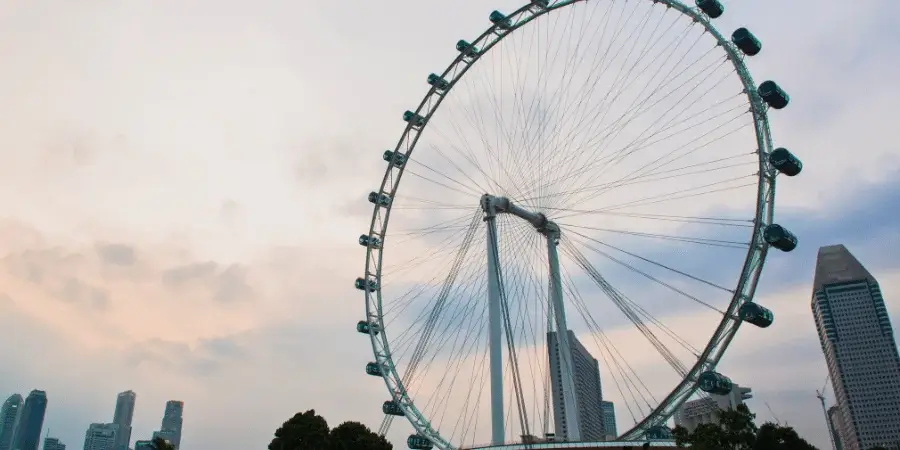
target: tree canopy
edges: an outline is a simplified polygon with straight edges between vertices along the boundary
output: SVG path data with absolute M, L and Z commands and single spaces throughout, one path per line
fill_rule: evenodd
M 151 446 L 156 450 L 175 450 L 174 446 L 167 440 L 161 437 L 157 436 L 151 440 Z
M 751 413 L 747 406 L 742 404 L 735 409 L 721 411 L 718 416 L 718 423 L 712 424 L 700 424 L 692 433 L 680 426 L 675 428 L 673 432 L 678 447 L 690 446 L 694 450 L 818 450 L 814 446 L 799 436 L 793 428 L 767 422 L 758 428 L 754 421 L 756 415 Z
M 309 410 L 303 413 L 296 414 L 275 431 L 274 437 L 268 447 L 269 450 L 393 450 L 393 446 L 383 437 L 373 432 L 366 426 L 360 423 L 351 421 L 345 422 L 330 430 L 325 419 L 313 410 Z

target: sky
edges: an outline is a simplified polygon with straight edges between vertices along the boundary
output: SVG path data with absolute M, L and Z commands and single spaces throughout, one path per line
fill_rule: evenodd
M 268 444 L 276 427 L 296 412 L 314 408 L 332 424 L 354 419 L 378 428 L 385 386 L 362 373 L 372 349 L 352 328 L 364 313 L 362 298 L 351 286 L 365 260 L 355 238 L 366 228 L 371 209 L 364 196 L 377 185 L 384 168 L 380 153 L 395 144 L 402 129 L 401 114 L 421 100 L 426 75 L 445 66 L 455 56 L 453 43 L 484 30 L 490 9 L 513 10 L 517 2 L 460 0 L 451 7 L 413 0 L 304 2 L 214 0 L 116 2 L 105 0 L 70 2 L 0 0 L 0 180 L 0 342 L 0 397 L 42 388 L 50 400 L 44 429 L 72 447 L 80 447 L 88 423 L 111 421 L 116 392 L 132 389 L 138 394 L 133 438 L 146 437 L 157 428 L 167 399 L 185 401 L 184 449 L 260 448 Z M 816 248 L 843 242 L 880 281 L 894 325 L 900 323 L 900 183 L 900 132 L 896 126 L 896 106 L 900 100 L 900 35 L 891 21 L 900 9 L 893 1 L 842 2 L 729 0 L 723 27 L 749 26 L 764 42 L 764 51 L 748 63 L 757 79 L 775 79 L 791 93 L 791 106 L 770 116 L 774 139 L 804 159 L 803 174 L 779 181 L 775 218 L 797 232 L 801 246 L 791 254 L 770 253 L 756 299 L 776 312 L 776 324 L 766 330 L 743 328 L 720 365 L 737 382 L 755 389 L 751 405 L 760 419 L 785 421 L 822 449 L 829 445 L 815 392 L 827 374 L 808 306 Z M 703 318 L 673 312 L 671 320 L 688 329 Z M 706 259 L 684 262 L 715 278 L 715 265 Z M 397 444 L 411 428 L 396 421 L 390 436 Z

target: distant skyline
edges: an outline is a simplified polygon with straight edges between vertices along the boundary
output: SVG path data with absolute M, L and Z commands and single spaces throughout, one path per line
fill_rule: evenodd
M 171 442 L 175 450 L 179 450 L 181 445 L 183 424 L 184 402 L 175 400 L 171 400 L 166 403 L 164 413 L 162 417 L 161 425 L 159 430 L 154 432 L 152 437 L 160 437 Z
M 376 3 L 207 0 L 147 2 L 36 0 L 0 3 L 0 172 L 5 186 L 0 192 L 0 340 L 17 344 L 0 346 L 0 399 L 39 387 L 51 396 L 43 428 L 73 449 L 80 448 L 89 422 L 109 420 L 116 394 L 131 388 L 142 398 L 133 418 L 132 441 L 148 439 L 159 427 L 163 404 L 182 399 L 190 410 L 182 435 L 185 447 L 264 448 L 277 427 L 298 411 L 314 408 L 332 424 L 355 419 L 377 429 L 387 393 L 383 382 L 362 373 L 372 347 L 351 328 L 364 314 L 361 297 L 350 285 L 362 270 L 363 257 L 356 239 L 367 228 L 371 209 L 364 196 L 379 183 L 385 167 L 380 153 L 396 144 L 404 125 L 399 116 L 422 99 L 427 74 L 440 71 L 458 54 L 453 44 L 481 33 L 493 8 L 507 12 L 526 2 L 461 0 L 451 8 L 414 0 L 389 0 Z M 790 255 L 770 251 L 755 300 L 774 311 L 776 321 L 766 330 L 743 326 L 719 365 L 723 373 L 754 388 L 754 399 L 748 403 L 759 419 L 787 422 L 822 450 L 830 445 L 816 393 L 828 373 L 808 304 L 818 246 L 845 243 L 878 280 L 893 324 L 900 322 L 900 152 L 896 113 L 900 98 L 898 50 L 900 1 L 851 2 L 726 0 L 727 11 L 717 23 L 726 33 L 745 25 L 761 38 L 765 51 L 747 60 L 756 81 L 775 79 L 792 94 L 789 108 L 770 114 L 774 140 L 804 159 L 803 176 L 778 180 L 775 218 L 799 235 L 800 245 Z M 689 310 L 653 310 L 677 331 L 711 326 L 707 318 Z M 718 271 L 719 261 L 685 253 L 680 264 L 730 282 L 737 274 Z M 635 420 L 609 383 L 604 398 L 616 402 L 620 432 Z M 400 448 L 411 429 L 403 420 L 395 420 L 388 437 Z M 656 362 L 633 354 L 635 371 L 651 372 Z M 637 287 L 635 299 L 663 299 Z M 827 405 L 835 402 L 831 387 L 826 388 Z M 726 199 L 716 206 L 727 213 L 731 205 Z
M 135 409 L 137 396 L 135 392 L 128 390 L 118 394 L 115 406 L 112 423 L 116 424 L 119 428 L 117 432 L 115 450 L 128 450 L 131 440 L 132 423 Z
M 96 450 L 118 450 L 131 448 L 130 443 L 131 424 L 135 410 L 137 394 L 131 390 L 118 393 L 111 422 L 95 422 L 88 425 L 83 437 L 84 448 Z M 32 406 L 27 410 L 33 421 L 24 433 L 20 433 L 27 402 L 18 394 L 13 394 L 5 401 L 0 409 L 0 449 L 9 450 L 21 448 L 15 439 L 23 440 L 30 447 L 30 438 L 34 433 L 35 428 L 34 421 L 39 413 L 46 415 L 47 395 L 45 391 L 33 390 L 28 398 L 32 399 Z M 166 401 L 164 413 L 161 417 L 160 431 L 153 432 L 152 437 L 159 436 L 169 440 L 178 448 L 183 421 L 184 402 L 175 400 Z M 49 450 L 65 450 L 66 444 L 57 437 L 48 435 L 38 443 L 39 448 Z M 36 431 L 42 435 L 51 431 L 39 424 Z M 150 434 L 143 440 L 148 441 Z
M 25 399 L 24 405 L 19 420 L 14 439 L 13 450 L 39 450 L 41 441 L 43 427 L 48 404 L 48 398 L 46 392 L 41 390 L 32 390 Z
M 16 393 L 9 396 L 4 402 L 0 411 L 0 450 L 11 450 L 14 443 L 15 432 L 19 422 L 24 404 L 24 399 L 20 394 Z
M 42 450 L 66 450 L 66 445 L 60 439 L 52 437 L 45 437 L 43 445 Z

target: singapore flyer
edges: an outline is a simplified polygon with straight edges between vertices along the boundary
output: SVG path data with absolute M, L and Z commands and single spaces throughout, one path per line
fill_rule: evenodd
M 385 396 L 381 434 L 397 419 L 409 423 L 413 430 L 406 443 L 412 449 L 505 448 L 597 448 L 615 443 L 665 440 L 666 425 L 680 406 L 693 397 L 730 393 L 735 383 L 717 366 L 742 325 L 765 329 L 776 319 L 770 309 L 752 301 L 768 250 L 793 251 L 798 238 L 774 220 L 775 180 L 800 174 L 803 165 L 790 151 L 774 144 L 767 116 L 789 105 L 789 94 L 768 75 L 755 81 L 747 66 L 762 49 L 762 40 L 746 28 L 719 30 L 715 21 L 728 12 L 719 0 L 697 0 L 694 5 L 672 0 L 533 0 L 512 11 L 485 11 L 485 31 L 447 44 L 448 66 L 422 75 L 424 98 L 398 114 L 399 141 L 379 152 L 386 171 L 367 198 L 373 205 L 371 225 L 358 239 L 367 257 L 355 285 L 365 297 L 365 311 L 355 330 L 369 338 L 373 354 L 364 373 L 385 383 Z M 614 423 L 604 409 L 614 403 Z

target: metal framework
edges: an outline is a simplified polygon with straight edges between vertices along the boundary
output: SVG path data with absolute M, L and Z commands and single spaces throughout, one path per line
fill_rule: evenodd
M 773 148 L 767 117 L 768 107 L 759 94 L 748 69 L 744 64 L 742 52 L 712 25 L 709 17 L 698 8 L 690 7 L 678 0 L 646 0 L 680 12 L 704 28 L 719 44 L 736 70 L 749 100 L 756 134 L 759 163 L 759 179 L 757 193 L 757 213 L 750 244 L 739 281 L 725 314 L 699 358 L 683 379 L 649 415 L 620 436 L 620 440 L 640 440 L 651 428 L 664 424 L 697 389 L 696 379 L 703 372 L 714 369 L 739 328 L 741 321 L 737 313 L 739 308 L 753 297 L 768 249 L 763 237 L 764 228 L 773 223 L 773 214 L 776 171 L 767 159 Z M 498 42 L 538 17 L 585 0 L 567 0 L 561 1 L 533 0 L 507 16 L 508 22 L 492 25 L 470 44 L 471 51 L 465 48 L 439 76 L 410 117 L 393 153 L 410 157 L 425 127 L 446 96 L 471 67 Z M 434 443 L 439 449 L 455 449 L 453 445 L 438 432 L 415 406 L 392 360 L 388 338 L 384 329 L 381 289 L 365 290 L 367 321 L 382 328 L 379 333 L 370 333 L 372 350 L 388 390 L 417 433 Z M 551 266 L 556 265 L 554 275 L 553 303 L 559 303 L 556 324 L 558 330 L 566 330 L 562 307 L 555 239 L 559 237 L 559 228 L 542 215 L 521 209 L 503 198 L 487 196 L 482 199 L 488 224 L 489 242 L 495 249 L 488 261 L 489 273 L 496 273 L 498 263 L 496 255 L 496 228 L 491 217 L 499 212 L 511 214 L 530 222 L 547 237 Z M 381 245 L 367 247 L 365 277 L 380 284 L 385 240 L 391 212 L 391 201 L 399 191 L 399 184 L 404 172 L 404 164 L 391 162 L 388 166 L 377 193 L 387 196 L 387 204 L 375 204 L 368 236 L 380 239 Z M 499 360 L 500 332 L 497 307 L 498 280 L 494 276 L 491 291 L 490 315 L 491 369 L 494 374 Z M 492 376 L 492 405 L 501 405 L 498 413 L 494 407 L 492 436 L 495 443 L 502 439 L 502 381 Z M 568 345 L 568 334 L 562 331 L 559 338 Z M 574 405 L 574 399 L 567 399 L 567 405 Z

